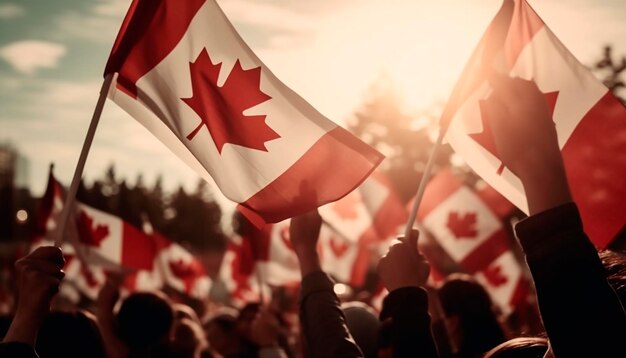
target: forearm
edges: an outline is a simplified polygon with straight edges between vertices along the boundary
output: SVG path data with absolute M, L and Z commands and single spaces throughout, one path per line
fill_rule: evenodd
M 346 324 L 345 317 L 340 307 L 339 301 L 333 290 L 333 282 L 321 271 L 310 273 L 303 277 L 300 304 L 300 322 L 308 357 L 316 358 L 335 357 L 361 357 L 362 353 L 352 338 Z
M 23 313 L 18 310 L 2 342 L 19 342 L 27 344 L 34 347 L 36 340 L 38 330 L 42 322 L 43 317 L 33 317 L 27 313 Z
M 542 318 L 556 356 L 626 356 L 621 340 L 626 336 L 626 320 L 623 309 L 613 290 L 607 283 L 604 270 L 595 249 L 582 230 L 582 224 L 575 205 L 570 203 L 546 210 L 523 221 L 515 228 L 524 250 L 537 290 L 537 296 Z

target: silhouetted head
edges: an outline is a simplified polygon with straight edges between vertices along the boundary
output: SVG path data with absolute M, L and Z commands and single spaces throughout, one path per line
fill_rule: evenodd
M 485 354 L 484 358 L 542 358 L 545 354 L 548 348 L 548 343 L 547 339 L 538 337 L 519 337 L 507 341 L 495 347 Z
M 450 335 L 458 348 L 460 356 L 471 357 L 483 353 L 505 341 L 505 336 L 494 312 L 492 302 L 488 294 L 483 287 L 468 275 L 456 274 L 448 277 L 439 290 L 438 294 L 450 329 Z
M 236 318 L 237 312 L 223 311 L 210 318 L 204 325 L 203 327 L 211 349 L 223 356 L 231 356 L 238 353 L 241 345 L 243 344 L 243 338 L 237 330 L 236 323 Z
M 172 358 L 183 357 L 198 357 L 201 352 L 208 349 L 208 344 L 201 326 L 193 320 L 188 318 L 182 318 L 176 322 L 174 329 L 170 355 Z
M 174 313 L 168 298 L 163 293 L 157 292 L 143 292 L 131 294 L 124 300 L 117 315 L 117 319 L 119 331 L 119 338 L 128 346 L 131 351 L 143 351 L 155 349 L 167 345 L 174 320 Z
M 38 333 L 36 345 L 36 350 L 41 358 L 53 357 L 95 357 L 93 358 L 105 357 L 105 349 L 99 329 L 95 319 L 91 313 L 84 311 L 65 312 L 57 311 L 55 312 L 50 312 L 46 317 Z
M 364 303 L 355 301 L 342 304 L 342 309 L 346 319 L 346 323 L 355 341 L 362 351 L 365 357 L 376 357 L 378 352 L 377 337 L 380 324 L 376 314 L 373 309 Z

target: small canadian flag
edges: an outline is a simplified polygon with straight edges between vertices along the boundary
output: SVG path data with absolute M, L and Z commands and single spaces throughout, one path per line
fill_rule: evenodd
M 82 260 L 92 265 L 114 270 L 152 270 L 157 250 L 156 246 L 149 236 L 118 217 L 78 202 L 72 210 L 73 212 L 66 233 L 66 242 L 73 247 L 75 254 Z M 49 176 L 48 185 L 42 201 L 42 205 L 38 224 L 39 238 L 52 242 L 51 236 L 55 229 L 64 204 L 64 189 L 59 182 L 55 179 L 51 170 Z
M 471 274 L 484 286 L 503 313 L 508 314 L 516 307 L 524 304 L 529 292 L 529 285 L 523 274 L 523 269 L 513 253 L 508 237 L 498 213 L 506 213 L 506 205 L 497 200 L 482 201 L 481 195 L 462 183 L 448 168 L 439 172 L 429 183 L 426 189 L 423 200 L 417 215 L 419 221 L 432 237 L 464 272 Z M 490 194 L 485 197 L 494 197 Z
M 339 199 L 357 187 L 383 159 L 382 155 L 322 115 L 274 76 L 243 41 L 214 0 L 134 0 L 125 19 L 106 67 L 105 74 L 117 74 L 108 96 L 148 129 L 185 162 L 207 180 L 214 181 L 226 197 L 240 204 L 239 209 L 250 218 L 274 223 L 306 212 L 326 203 Z

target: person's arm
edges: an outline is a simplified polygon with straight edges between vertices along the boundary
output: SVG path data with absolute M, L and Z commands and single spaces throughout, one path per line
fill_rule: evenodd
M 389 292 L 383 303 L 383 309 L 380 316 L 381 320 L 391 319 L 392 341 L 393 357 L 438 357 L 436 346 L 431 331 L 428 309 L 428 293 L 423 287 L 428 277 L 430 269 L 428 262 L 417 250 L 417 242 L 418 232 L 414 230 L 410 238 L 390 247 L 389 252 L 378 262 L 378 273 Z
M 493 94 L 486 102 L 491 127 L 499 156 L 503 163 L 520 178 L 524 187 L 531 216 L 518 224 L 516 230 L 535 284 L 540 311 L 555 357 L 591 356 L 614 357 L 626 357 L 626 346 L 622 343 L 626 334 L 626 315 L 615 293 L 606 281 L 606 274 L 594 247 L 585 234 L 579 214 L 570 194 L 565 170 L 558 144 L 555 127 L 542 94 L 533 82 L 494 75 L 490 81 L 495 90 Z
M 362 353 L 352 337 L 347 327 L 345 317 L 341 309 L 339 300 L 334 292 L 334 282 L 322 271 L 316 248 L 322 220 L 316 210 L 292 219 L 290 229 L 290 237 L 299 262 L 302 276 L 300 300 L 300 321 L 306 352 L 305 356 L 314 358 L 345 357 L 363 357 Z
M 51 300 L 58 291 L 60 283 L 64 276 L 63 268 L 64 264 L 63 254 L 58 247 L 46 246 L 37 249 L 27 256 L 16 262 L 17 286 L 18 297 L 16 313 L 0 348 L 0 352 L 5 353 L 9 356 L 20 357 L 37 357 L 34 348 L 38 331 L 50 308 Z
M 107 278 L 105 284 L 100 291 L 97 300 L 96 314 L 102 336 L 107 352 L 107 356 L 113 358 L 118 358 L 125 357 L 128 353 L 128 349 L 124 343 L 117 337 L 115 322 L 114 308 L 119 298 L 119 287 L 123 276 L 118 276 L 111 274 Z

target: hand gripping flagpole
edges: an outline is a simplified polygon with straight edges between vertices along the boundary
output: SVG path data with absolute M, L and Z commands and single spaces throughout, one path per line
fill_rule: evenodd
M 88 129 L 74 174 L 70 187 L 67 193 L 66 197 L 57 227 L 55 238 L 55 246 L 60 247 L 64 240 L 64 236 L 68 220 L 76 201 L 75 198 L 82 175 L 86 161 L 103 109 L 108 93 L 113 82 L 114 73 L 110 73 L 105 76 L 100 92 L 100 95 L 93 113 L 90 125 Z

